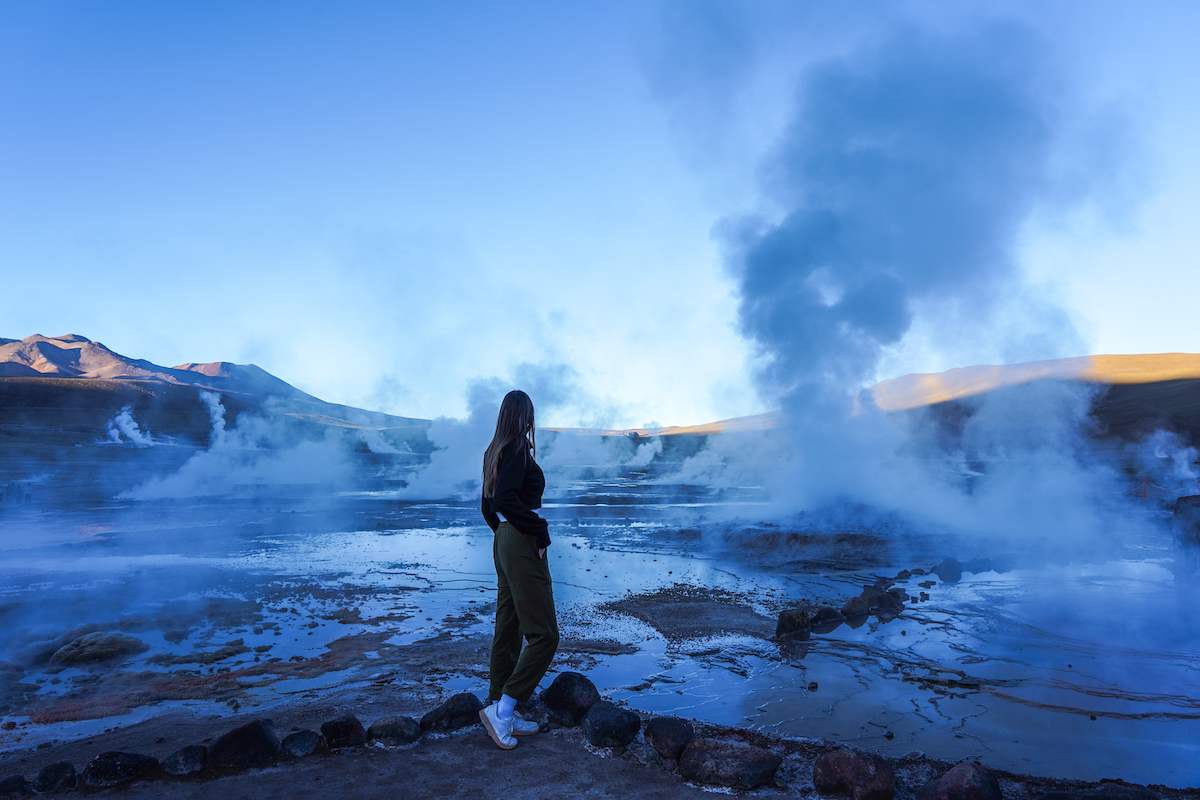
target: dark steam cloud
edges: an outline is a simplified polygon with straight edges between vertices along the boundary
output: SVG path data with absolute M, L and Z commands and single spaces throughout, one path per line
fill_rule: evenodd
M 843 394 L 872 380 L 883 349 L 899 342 L 913 323 L 914 304 L 927 298 L 967 307 L 977 325 L 994 315 L 993 301 L 1019 276 L 1012 250 L 1021 225 L 1054 194 L 1055 98 L 1045 95 L 1046 56 L 1032 32 L 1013 25 L 991 24 L 972 34 L 949 40 L 903 29 L 865 57 L 839 59 L 810 68 L 799 92 L 799 109 L 767 169 L 765 184 L 769 198 L 783 210 L 778 220 L 742 219 L 732 237 L 737 252 L 730 265 L 739 279 L 741 328 L 769 357 L 760 377 L 766 393 L 795 400 L 832 390 Z

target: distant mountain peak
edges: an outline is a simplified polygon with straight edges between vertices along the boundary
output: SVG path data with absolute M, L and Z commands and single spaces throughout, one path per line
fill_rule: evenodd
M 304 400 L 317 400 L 255 365 L 239 365 L 226 362 L 190 363 L 171 368 L 120 355 L 103 345 L 76 334 L 52 337 L 37 334 L 21 339 L 0 339 L 0 377 L 47 377 L 81 379 L 155 381 L 223 392 L 267 396 L 279 396 Z

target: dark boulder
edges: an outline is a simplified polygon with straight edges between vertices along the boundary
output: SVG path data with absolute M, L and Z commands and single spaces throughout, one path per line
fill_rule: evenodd
M 892 800 L 895 794 L 895 777 L 893 771 L 878 757 L 846 751 L 831 751 L 818 756 L 814 763 L 813 782 L 818 794 L 824 797 L 839 797 L 854 800 Z
M 364 745 L 368 739 L 367 733 L 360 721 L 351 713 L 343 717 L 323 723 L 320 728 L 321 733 L 324 737 L 330 749 L 336 749 Z
M 598 747 L 624 747 L 634 740 L 641 727 L 641 719 L 637 714 L 608 701 L 601 700 L 591 705 L 581 721 L 583 733 L 592 745 Z
M 55 651 L 50 660 L 55 663 L 66 664 L 90 663 L 108 660 L 121 656 L 139 653 L 147 650 L 148 646 L 138 638 L 119 633 L 94 632 L 78 637 Z
M 139 754 L 120 752 L 107 752 L 96 757 L 84 767 L 82 774 L 83 783 L 90 787 L 103 788 L 130 782 L 151 773 L 158 765 L 158 761 L 151 757 Z
M 600 695 L 594 684 L 582 674 L 574 672 L 564 672 L 559 674 L 542 694 L 542 699 L 551 719 L 561 725 L 572 727 L 579 725 L 587 712 L 593 704 L 600 701 Z
M 802 609 L 790 609 L 782 612 L 778 615 L 777 625 L 775 633 L 776 638 L 807 633 L 810 629 L 811 625 L 808 613 Z
M 49 765 L 43 768 L 35 778 L 32 784 L 33 790 L 40 794 L 47 794 L 74 789 L 77 785 L 78 780 L 76 771 L 71 762 L 64 761 Z
M 420 721 L 420 727 L 425 731 L 448 732 L 479 723 L 479 712 L 485 706 L 473 693 L 461 693 L 453 696 L 437 707 L 424 715 Z
M 872 586 L 864 586 L 860 596 L 868 608 L 869 611 L 876 608 L 879 604 L 880 598 L 885 592 L 879 588 Z
M 936 566 L 932 568 L 931 572 L 937 575 L 943 582 L 950 583 L 956 583 L 962 578 L 962 567 L 959 561 L 951 557 L 947 557 L 940 563 Z
M 196 774 L 204 770 L 207 765 L 207 749 L 202 745 L 190 745 L 179 749 L 172 753 L 163 760 L 162 767 L 167 773 L 177 776 L 184 776 Z
M 0 780 L 0 797 L 10 797 L 23 796 L 30 793 L 29 786 L 23 775 L 13 775 Z
M 890 592 L 884 592 L 879 595 L 875 610 L 876 614 L 883 616 L 894 616 L 904 611 L 906 595 L 902 598 L 899 596 Z
M 998 780 L 990 770 L 976 762 L 961 762 L 939 778 L 929 781 L 917 794 L 918 800 L 1003 800 Z
M 656 717 L 648 721 L 645 726 L 643 735 L 647 743 L 651 745 L 660 756 L 674 760 L 678 759 L 686 747 L 695 737 L 695 731 L 691 723 L 678 717 L 669 716 L 667 717 Z
M 401 746 L 409 744 L 420 738 L 423 732 L 419 722 L 411 717 L 403 716 L 391 716 L 375 721 L 368 730 L 369 738 L 391 746 Z
M 860 597 L 854 597 L 847 601 L 843 606 L 839 612 L 847 619 L 856 619 L 866 616 L 869 612 L 869 608 L 866 602 Z
M 320 753 L 326 753 L 330 749 L 324 735 L 308 729 L 291 733 L 282 740 L 282 750 L 292 757 L 299 758 L 305 758 Z
M 838 611 L 830 607 L 821 607 L 813 614 L 811 622 L 813 633 L 827 633 L 832 631 L 845 622 L 845 617 Z
M 271 727 L 263 720 L 256 720 L 225 733 L 208 745 L 207 754 L 208 763 L 221 766 L 238 767 L 255 766 L 270 762 L 281 753 L 281 744 Z
M 747 790 L 762 786 L 771 781 L 782 762 L 780 757 L 768 751 L 744 743 L 707 739 L 695 739 L 684 750 L 679 760 L 679 774 L 690 781 Z

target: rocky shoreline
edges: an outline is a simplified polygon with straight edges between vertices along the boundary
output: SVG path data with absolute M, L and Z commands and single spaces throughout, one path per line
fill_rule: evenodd
M 575 761 L 583 771 L 587 762 L 610 760 L 630 765 L 620 776 L 605 768 L 612 785 L 598 786 L 592 796 L 638 795 L 638 786 L 626 785 L 632 776 L 642 776 L 648 786 L 722 790 L 764 796 L 817 796 L 855 800 L 1171 800 L 1200 797 L 1200 791 L 1108 781 L 1093 783 L 1011 774 L 968 761 L 954 764 L 915 753 L 893 759 L 825 740 L 778 737 L 755 731 L 640 713 L 603 699 L 591 681 L 579 672 L 561 672 L 547 688 L 517 710 L 540 725 L 545 746 L 519 748 L 509 756 L 511 763 L 533 768 L 554 751 Z M 106 750 L 81 765 L 59 756 L 55 747 L 39 748 L 19 761 L 28 772 L 0 779 L 0 797 L 106 790 L 132 795 L 150 791 L 150 796 L 199 796 L 209 783 L 231 781 L 287 788 L 291 796 L 306 796 L 301 776 L 310 784 L 321 780 L 310 773 L 313 765 L 333 773 L 360 768 L 348 756 L 370 752 L 390 758 L 393 771 L 419 750 L 426 758 L 463 761 L 463 747 L 474 750 L 489 743 L 479 724 L 480 699 L 467 691 L 452 695 L 420 717 L 392 713 L 364 726 L 353 713 L 343 713 L 309 729 L 298 726 L 280 737 L 283 726 L 267 719 L 252 719 L 201 742 L 171 743 L 160 737 L 154 741 L 168 753 L 161 758 L 127 750 Z M 474 781 L 496 781 L 495 774 L 481 765 L 479 776 L 458 770 L 456 791 L 466 792 Z M 92 742 L 83 740 L 68 749 L 82 753 Z

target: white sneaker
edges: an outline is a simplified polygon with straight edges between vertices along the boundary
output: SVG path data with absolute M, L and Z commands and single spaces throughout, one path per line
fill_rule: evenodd
M 526 736 L 536 734 L 540 732 L 540 725 L 536 722 L 527 720 L 514 713 L 513 717 L 510 721 L 512 725 L 512 734 L 515 736 Z
M 493 703 L 478 712 L 485 729 L 496 744 L 502 749 L 508 750 L 516 747 L 518 743 L 513 736 L 514 721 L 516 716 L 508 720 L 500 719 L 497 715 L 497 705 Z

